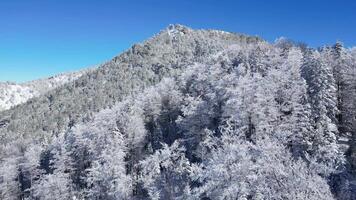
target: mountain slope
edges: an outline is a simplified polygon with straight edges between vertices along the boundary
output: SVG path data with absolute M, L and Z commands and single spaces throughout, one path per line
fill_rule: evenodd
M 7 110 L 17 105 L 21 104 L 34 97 L 37 97 L 55 88 L 77 79 L 84 74 L 88 70 L 82 70 L 84 71 L 63 74 L 57 75 L 49 78 L 37 80 L 20 84 L 13 83 L 7 82 L 0 83 L 0 111 Z
M 232 44 L 243 44 L 260 41 L 258 38 L 218 31 L 200 30 L 195 30 L 179 25 L 172 25 L 155 36 L 141 44 L 137 44 L 125 52 L 108 62 L 103 64 L 97 69 L 84 75 L 78 79 L 62 86 L 39 97 L 34 98 L 22 105 L 10 110 L 0 113 L 0 121 L 5 121 L 9 122 L 7 126 L 0 131 L 3 133 L 9 133 L 13 137 L 16 135 L 45 138 L 71 127 L 76 123 L 90 118 L 92 114 L 106 107 L 112 106 L 116 102 L 123 99 L 126 95 L 140 91 L 144 88 L 157 82 L 165 76 L 173 76 L 180 73 L 188 64 L 196 62 L 204 62 L 204 59 L 223 49 Z

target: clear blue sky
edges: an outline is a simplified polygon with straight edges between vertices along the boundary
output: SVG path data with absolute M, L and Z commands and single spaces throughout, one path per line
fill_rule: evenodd
M 302 41 L 314 47 L 333 43 L 337 40 L 343 41 L 346 46 L 356 46 L 356 2 L 352 0 L 247 0 L 243 1 L 237 0 L 179 0 L 175 1 L 163 0 L 143 0 L 139 1 L 131 0 L 120 1 L 100 0 L 0 0 L 0 81 L 8 80 L 21 82 L 51 75 L 61 72 L 76 70 L 88 66 L 96 64 L 109 59 L 136 43 L 148 38 L 170 24 L 180 23 L 195 28 L 223 29 L 227 31 L 258 35 L 267 40 L 272 41 L 281 36 L 287 37 L 297 41 Z

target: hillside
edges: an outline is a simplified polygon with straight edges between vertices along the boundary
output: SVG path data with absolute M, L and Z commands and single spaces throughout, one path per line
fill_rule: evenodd
M 171 25 L 153 37 L 132 47 L 120 55 L 79 77 L 13 108 L 0 113 L 1 132 L 0 159 L 0 199 L 96 199 L 113 200 L 150 199 L 154 200 L 193 199 L 240 199 L 244 200 L 265 199 L 307 199 L 311 200 L 330 199 L 351 200 L 356 199 L 356 88 L 356 50 L 344 48 L 340 42 L 332 46 L 314 49 L 282 38 L 272 45 L 260 38 L 214 30 L 196 30 L 180 25 Z
M 62 74 L 58 75 L 44 79 L 37 80 L 19 84 L 15 83 L 7 82 L 0 82 L 0 111 L 7 110 L 17 105 L 24 103 L 33 97 L 37 97 L 48 92 L 49 91 L 58 87 L 66 83 L 73 81 L 81 76 L 86 71 L 82 70 L 84 71 Z
M 157 83 L 162 77 L 169 76 L 173 76 L 180 73 L 189 64 L 202 61 L 208 57 L 232 44 L 240 44 L 260 41 L 255 37 L 250 37 L 223 32 L 202 30 L 193 30 L 183 26 L 177 25 L 169 27 L 150 39 L 140 44 L 137 44 L 122 54 L 103 64 L 97 69 L 84 75 L 73 82 L 70 82 L 49 92 L 42 96 L 33 99 L 13 109 L 0 113 L 0 121 L 10 121 L 5 130 L 0 130 L 4 132 L 11 132 L 11 135 L 20 133 L 24 136 L 37 137 L 49 137 L 69 128 L 76 123 L 90 118 L 92 114 L 104 108 L 111 106 L 116 102 L 121 100 L 126 96 L 135 92 L 140 91 L 147 86 Z

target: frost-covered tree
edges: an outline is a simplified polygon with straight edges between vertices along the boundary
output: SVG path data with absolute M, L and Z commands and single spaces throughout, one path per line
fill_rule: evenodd
M 168 144 L 163 144 L 163 147 L 154 154 L 148 157 L 144 160 L 140 162 L 140 166 L 142 170 L 141 175 L 141 180 L 145 189 L 146 189 L 149 197 L 153 200 L 166 199 L 164 200 L 183 199 L 187 199 L 190 193 L 190 180 L 191 166 L 189 160 L 185 156 L 185 149 L 179 145 L 179 142 L 175 142 L 170 146 L 166 145 Z
M 144 93 L 143 97 L 140 101 L 144 112 L 146 129 L 147 129 L 150 146 L 153 150 L 158 150 L 161 146 L 161 142 L 171 144 L 180 137 L 177 125 L 176 120 L 180 114 L 180 105 L 182 100 L 182 96 L 174 79 L 164 79 L 155 87 L 150 88 Z
M 38 153 L 40 152 L 40 147 L 30 143 L 30 141 L 19 138 L 17 140 L 1 146 L 0 161 L 0 197 L 4 199 L 19 199 L 28 197 L 32 181 L 41 173 L 38 169 L 39 161 Z M 29 146 L 29 150 L 26 150 L 25 146 Z
M 288 142 L 294 157 L 295 156 L 299 157 L 303 155 L 310 145 L 310 139 L 312 136 L 312 128 L 310 122 L 310 106 L 307 99 L 307 87 L 306 82 L 301 75 L 302 60 L 303 58 L 302 52 L 296 48 L 290 49 L 287 57 L 278 69 L 271 69 L 268 75 L 275 84 L 275 97 L 280 115 L 279 129 L 278 132 L 282 132 L 288 136 Z
M 324 105 L 327 109 L 327 115 L 332 121 L 335 125 L 337 123 L 336 118 L 338 113 L 337 100 L 337 96 L 336 83 L 334 77 L 332 67 L 328 61 L 327 63 L 328 55 L 326 52 L 318 52 L 313 50 L 309 50 L 305 55 L 304 59 L 303 70 L 303 77 L 305 77 L 308 87 L 309 101 L 312 108 L 312 116 L 315 123 L 319 120 Z
M 182 131 L 185 145 L 189 151 L 186 156 L 193 161 L 197 161 L 204 157 L 203 148 L 200 144 L 202 140 L 206 137 L 206 129 L 218 132 L 218 127 L 222 122 L 223 106 L 225 102 L 227 85 L 231 83 L 235 76 L 234 75 L 228 76 L 224 70 L 225 65 L 205 65 L 197 64 L 183 74 L 179 83 L 184 97 L 181 108 L 181 114 L 177 120 L 179 127 Z
M 131 199 L 132 191 L 132 184 L 130 175 L 127 174 L 125 158 L 126 157 L 127 149 L 124 136 L 118 130 L 114 130 L 110 135 L 104 133 L 97 137 L 105 137 L 105 143 L 101 151 L 99 156 L 95 159 L 91 165 L 91 167 L 87 169 L 88 173 L 87 181 L 88 183 L 87 195 L 88 199 L 105 199 L 109 200 L 122 199 Z M 96 150 L 95 148 L 92 150 Z
M 21 194 L 20 184 L 18 181 L 18 175 L 19 177 L 18 170 L 18 160 L 19 158 L 15 156 L 12 156 L 1 160 L 0 169 L 1 178 L 0 181 L 0 195 L 1 199 L 8 200 L 10 200 L 18 198 Z
M 350 131 L 350 126 L 348 122 L 349 118 L 347 115 L 348 111 L 348 107 L 347 99 L 349 96 L 347 89 L 347 82 L 346 77 L 349 73 L 352 65 L 352 57 L 348 51 L 348 50 L 343 47 L 342 43 L 338 42 L 331 48 L 324 48 L 323 53 L 324 57 L 328 64 L 330 64 L 332 69 L 336 85 L 337 101 L 337 106 L 340 111 L 337 116 L 339 133 L 344 134 Z
M 227 123 L 233 126 L 235 130 L 238 130 L 242 137 L 251 142 L 256 142 L 257 138 L 262 138 L 267 135 L 277 137 L 281 139 L 282 136 L 274 133 L 274 129 L 278 126 L 279 115 L 276 102 L 274 100 L 274 83 L 258 74 L 251 74 L 249 73 L 236 80 L 236 85 L 228 90 L 228 95 L 229 97 L 224 108 L 224 118 L 227 118 Z
M 202 185 L 196 188 L 193 193 L 201 197 L 206 197 L 212 199 L 333 199 L 327 182 L 314 171 L 310 169 L 302 160 L 294 160 L 283 144 L 280 144 L 277 140 L 266 137 L 258 141 L 254 144 L 243 139 L 236 132 L 226 131 L 216 143 L 216 147 L 212 150 L 210 159 L 203 161 L 202 164 L 194 169 L 194 176 Z
M 50 200 L 71 199 L 76 197 L 70 194 L 71 189 L 69 185 L 68 182 L 69 179 L 67 175 L 62 173 L 57 173 L 53 174 L 48 174 L 44 175 L 35 187 L 33 193 L 33 197 L 36 199 Z
M 317 165 L 317 168 L 321 174 L 328 175 L 342 165 L 345 160 L 337 142 L 338 133 L 336 115 L 338 114 L 336 90 L 336 85 L 331 67 L 325 60 L 324 56 L 328 55 L 320 55 L 320 53 L 315 51 L 310 51 L 305 57 L 304 70 L 306 74 L 308 86 L 309 100 L 312 110 L 312 117 L 314 128 L 314 135 L 312 141 L 312 148 L 311 153 L 314 158 L 319 161 L 313 163 Z
M 31 188 L 31 197 L 34 199 L 58 199 L 65 198 L 69 199 L 77 197 L 79 195 L 74 191 L 75 187 L 73 183 L 74 171 L 74 163 L 70 154 L 67 141 L 63 140 L 65 139 L 60 137 L 59 138 L 55 138 L 51 146 L 49 146 L 47 150 L 42 150 L 41 161 L 41 166 L 42 174 L 34 182 Z

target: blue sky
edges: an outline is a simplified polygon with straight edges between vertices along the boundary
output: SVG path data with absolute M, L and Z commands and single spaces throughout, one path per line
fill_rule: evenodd
M 326 44 L 332 44 L 337 40 L 343 41 L 346 46 L 356 46 L 356 2 L 351 0 L 252 0 L 246 1 L 234 0 L 181 0 L 177 1 L 161 0 L 143 0 L 139 1 L 131 0 L 37 0 L 0 0 L 0 81 L 16 81 L 21 82 L 51 75 L 62 72 L 76 70 L 89 66 L 100 63 L 113 57 L 137 42 L 144 40 L 170 24 L 180 23 L 195 28 L 202 28 L 217 29 L 260 36 L 269 41 L 273 41 L 281 35 L 297 41 L 302 41 L 314 47 Z

